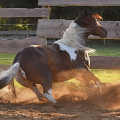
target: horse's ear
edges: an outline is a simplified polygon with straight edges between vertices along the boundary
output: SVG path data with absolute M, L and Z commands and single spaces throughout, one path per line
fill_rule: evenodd
M 78 12 L 78 16 L 75 20 L 74 22 L 78 24 L 79 25 L 80 24 L 81 14 L 83 12 L 79 11 Z

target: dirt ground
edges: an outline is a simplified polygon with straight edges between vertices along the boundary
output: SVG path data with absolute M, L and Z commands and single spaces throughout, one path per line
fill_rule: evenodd
M 102 94 L 100 94 L 98 90 L 91 90 L 79 91 L 67 88 L 68 87 L 61 86 L 53 88 L 53 96 L 58 102 L 55 104 L 53 104 L 44 99 L 42 101 L 38 101 L 37 97 L 36 96 L 31 90 L 23 88 L 16 88 L 17 95 L 17 99 L 15 101 L 10 94 L 10 92 L 5 89 L 1 90 L 0 93 L 0 120 L 119 120 L 120 118 L 120 83 L 115 83 L 117 84 L 106 85 L 102 86 Z

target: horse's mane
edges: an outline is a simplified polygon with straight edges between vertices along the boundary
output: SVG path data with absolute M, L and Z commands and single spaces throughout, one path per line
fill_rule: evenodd
M 74 22 L 72 22 L 69 27 L 66 31 L 67 32 L 64 32 L 63 38 L 53 43 L 59 43 L 57 44 L 61 43 L 66 44 L 64 45 L 70 46 L 84 52 L 87 51 L 85 52 L 92 53 L 96 51 L 97 50 L 87 47 L 86 48 L 85 39 L 83 37 L 84 32 L 89 30 L 86 28 L 80 27 Z
M 92 14 L 92 17 L 96 19 L 97 21 L 102 20 L 104 19 L 99 15 L 97 13 L 93 13 L 95 14 Z

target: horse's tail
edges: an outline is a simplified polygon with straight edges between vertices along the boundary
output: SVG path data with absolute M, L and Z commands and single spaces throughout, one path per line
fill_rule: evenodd
M 20 67 L 20 63 L 18 62 L 15 63 L 7 70 L 6 71 L 2 70 L 2 72 L 0 74 L 0 89 L 4 88 L 6 86 L 13 81 L 13 80 L 15 76 L 18 72 Z

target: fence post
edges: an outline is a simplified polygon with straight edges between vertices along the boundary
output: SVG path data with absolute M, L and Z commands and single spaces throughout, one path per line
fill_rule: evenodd
M 42 6 L 42 8 L 49 8 L 50 10 L 50 6 Z M 49 19 L 50 15 L 49 17 L 44 17 L 44 13 L 42 19 Z M 46 39 L 46 46 L 47 44 L 47 37 Z
M 42 6 L 42 8 L 49 8 L 50 10 L 50 6 Z M 49 19 L 50 15 L 49 17 L 44 17 L 44 13 L 42 19 Z
M 29 30 L 27 30 L 27 39 L 29 36 Z
M 104 45 L 106 45 L 106 39 L 104 39 Z

